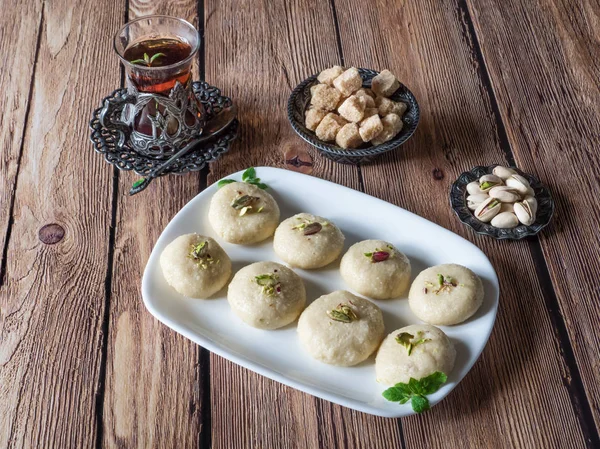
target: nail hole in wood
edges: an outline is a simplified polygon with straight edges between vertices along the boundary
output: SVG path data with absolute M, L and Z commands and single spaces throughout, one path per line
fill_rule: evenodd
M 444 179 L 444 174 L 442 170 L 438 168 L 434 168 L 432 171 L 432 174 L 434 179 L 439 181 Z
M 51 245 L 60 242 L 63 238 L 65 234 L 65 231 L 63 227 L 55 223 L 45 225 L 40 229 L 38 234 L 41 241 L 45 244 Z
M 310 174 L 313 170 L 313 160 L 309 153 L 302 148 L 295 145 L 290 145 L 284 153 L 284 161 L 286 168 L 306 174 Z

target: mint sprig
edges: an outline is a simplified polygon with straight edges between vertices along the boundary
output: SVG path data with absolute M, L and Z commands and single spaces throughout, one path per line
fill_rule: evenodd
M 435 393 L 447 380 L 447 375 L 438 371 L 426 377 L 419 379 L 410 378 L 409 383 L 397 383 L 396 385 L 385 390 L 382 394 L 385 399 L 389 401 L 404 404 L 410 400 L 413 410 L 418 413 L 422 413 L 430 408 L 429 401 L 426 396 Z
M 242 177 L 242 181 L 256 186 L 264 190 L 269 188 L 267 184 L 262 183 L 260 178 L 256 177 L 256 171 L 254 167 L 250 167 L 243 172 Z M 221 180 L 217 183 L 218 189 L 226 185 L 237 181 L 225 178 Z

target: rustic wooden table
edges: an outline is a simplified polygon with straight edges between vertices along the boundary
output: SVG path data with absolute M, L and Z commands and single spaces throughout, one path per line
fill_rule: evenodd
M 599 448 L 600 404 L 600 232 L 600 154 L 600 48 L 599 44 L 600 4 L 592 1 L 545 0 L 505 2 L 490 0 L 359 0 L 246 2 L 230 0 L 15 1 L 4 5 L 0 21 L 1 70 L 0 249 L 0 448 L 173 448 L 500 448 Z M 182 206 L 208 184 L 238 169 L 258 164 L 303 170 L 399 205 L 460 234 L 482 248 L 497 269 L 502 290 L 496 327 L 478 363 L 446 400 L 426 414 L 399 420 L 378 418 L 343 408 L 278 384 L 213 355 L 160 324 L 144 308 L 140 293 L 140 276 L 159 233 Z M 197 24 L 204 40 L 198 59 L 199 77 L 219 86 L 239 104 L 241 133 L 231 152 L 200 173 L 160 179 L 139 196 L 127 197 L 134 174 L 115 170 L 91 150 L 87 121 L 100 99 L 124 82 L 110 39 L 126 20 L 155 13 L 179 16 Z M 286 120 L 285 103 L 293 86 L 308 75 L 335 64 L 391 69 L 417 96 L 422 110 L 421 125 L 412 139 L 398 151 L 361 168 L 335 164 L 315 155 L 294 133 Z M 538 237 L 520 241 L 498 241 L 476 235 L 459 223 L 448 206 L 447 191 L 458 174 L 474 166 L 495 163 L 515 164 L 536 175 L 551 188 L 557 205 L 554 222 Z

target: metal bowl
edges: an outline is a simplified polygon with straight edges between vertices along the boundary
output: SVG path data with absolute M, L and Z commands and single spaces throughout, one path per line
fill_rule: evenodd
M 535 177 L 523 172 L 515 167 L 511 167 L 516 172 L 527 179 L 534 191 L 538 206 L 536 221 L 530 226 L 520 224 L 516 227 L 511 229 L 500 229 L 476 219 L 473 213 L 467 206 L 466 198 L 468 194 L 466 188 L 468 183 L 478 180 L 482 175 L 490 174 L 498 164 L 488 166 L 477 166 L 467 172 L 462 173 L 452 185 L 450 192 L 450 204 L 460 221 L 473 229 L 476 233 L 486 235 L 498 239 L 508 239 L 517 240 L 529 236 L 535 235 L 548 225 L 554 213 L 554 202 L 548 189 Z
M 390 97 L 391 100 L 405 102 L 408 107 L 403 117 L 404 127 L 393 139 L 380 145 L 373 145 L 367 143 L 356 149 L 344 149 L 334 144 L 321 141 L 314 133 L 305 127 L 305 112 L 311 100 L 310 88 L 318 83 L 316 74 L 301 82 L 292 92 L 289 98 L 287 108 L 288 118 L 293 128 L 300 137 L 316 148 L 326 157 L 339 163 L 352 164 L 368 163 L 379 155 L 397 148 L 409 139 L 415 131 L 419 121 L 420 112 L 417 100 L 407 87 L 401 84 L 397 91 Z M 369 69 L 357 68 L 363 80 L 363 87 L 370 88 L 372 78 L 376 76 L 379 72 Z

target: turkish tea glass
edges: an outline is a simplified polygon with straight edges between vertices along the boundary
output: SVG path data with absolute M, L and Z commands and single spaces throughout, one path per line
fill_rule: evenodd
M 192 65 L 200 44 L 200 36 L 192 24 L 179 18 L 157 15 L 139 18 L 126 24 L 114 37 L 114 48 L 125 68 L 127 85 L 127 104 L 123 108 L 121 119 L 131 130 L 129 142 L 133 149 L 146 156 L 154 158 L 165 158 L 170 156 L 200 135 L 205 121 L 205 110 L 194 94 L 192 88 Z

